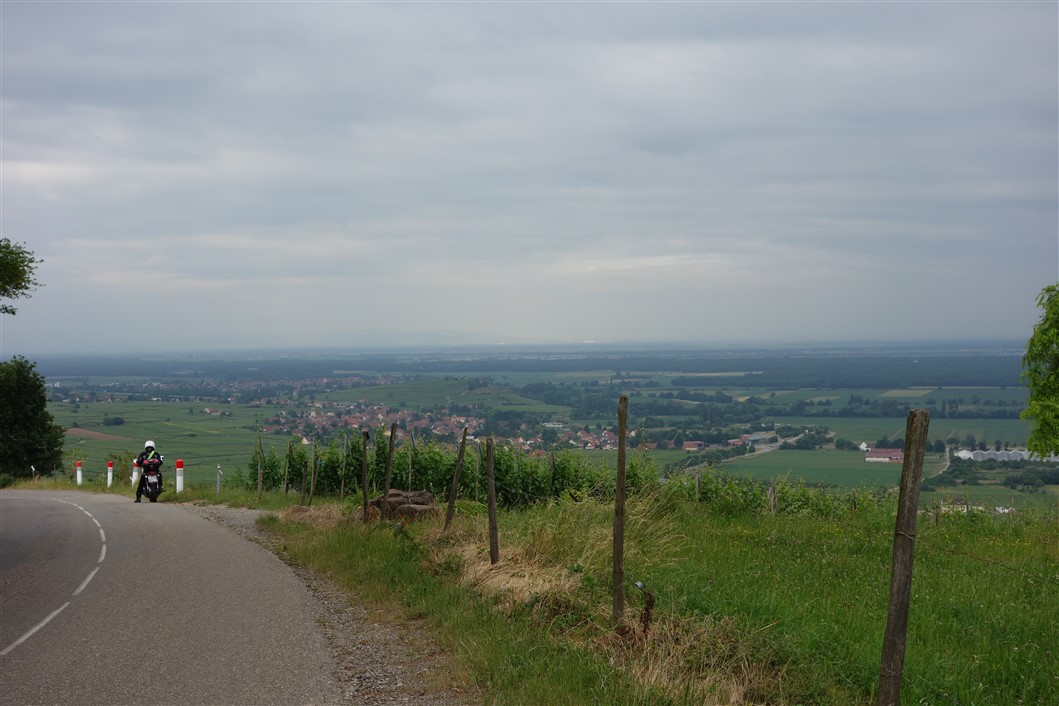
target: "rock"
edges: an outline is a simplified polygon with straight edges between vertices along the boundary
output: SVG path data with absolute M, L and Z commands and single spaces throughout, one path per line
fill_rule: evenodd
M 435 503 L 433 494 L 426 491 L 406 491 L 391 489 L 385 499 L 387 517 L 404 517 L 410 520 L 415 520 L 425 516 L 430 516 L 438 513 L 439 509 Z M 381 495 L 369 501 L 369 505 L 381 511 L 383 499 Z

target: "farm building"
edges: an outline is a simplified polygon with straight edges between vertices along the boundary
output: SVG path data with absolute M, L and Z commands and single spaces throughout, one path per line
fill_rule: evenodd
M 894 463 L 903 463 L 904 459 L 903 449 L 867 449 L 865 460 L 867 462 Z

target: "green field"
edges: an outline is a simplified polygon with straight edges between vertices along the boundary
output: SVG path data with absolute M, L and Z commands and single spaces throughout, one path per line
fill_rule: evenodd
M 177 459 L 184 459 L 186 482 L 213 482 L 218 464 L 223 472 L 248 463 L 257 439 L 257 423 L 269 414 L 264 408 L 230 404 L 213 406 L 224 410 L 226 416 L 215 416 L 203 413 L 201 403 L 116 402 L 112 403 L 82 403 L 77 410 L 69 403 L 49 403 L 49 410 L 57 423 L 68 428 L 63 452 L 70 468 L 77 459 L 82 459 L 85 475 L 92 476 L 105 474 L 108 456 L 125 452 L 139 453 L 147 439 L 155 440 L 159 450 L 166 458 L 166 467 L 171 472 Z M 103 425 L 106 417 L 121 417 L 125 423 L 121 425 Z M 273 440 L 286 446 L 287 438 Z M 117 438 L 92 438 L 99 434 Z M 127 475 L 115 470 L 115 477 Z
M 799 478 L 811 484 L 819 483 L 841 487 L 882 486 L 897 485 L 901 472 L 901 464 L 869 463 L 864 460 L 864 453 L 857 451 L 838 451 L 831 449 L 808 451 L 783 450 L 726 461 L 719 469 L 726 473 L 765 480 L 777 477 Z M 928 455 L 924 474 L 929 476 L 943 465 L 943 461 L 938 455 Z
M 1029 431 L 1028 423 L 1015 419 L 931 419 L 929 425 L 928 440 L 952 438 L 962 442 L 971 433 L 977 439 L 991 444 L 996 441 L 1007 442 L 1015 446 L 1025 446 Z M 893 417 L 886 418 L 798 417 L 773 417 L 768 420 L 778 425 L 785 424 L 800 427 L 825 426 L 838 437 L 856 442 L 867 441 L 870 445 L 883 436 L 892 439 L 905 437 L 906 419 Z

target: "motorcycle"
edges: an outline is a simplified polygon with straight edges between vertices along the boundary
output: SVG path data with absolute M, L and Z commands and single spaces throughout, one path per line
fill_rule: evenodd
M 159 495 L 163 492 L 162 479 L 160 468 L 161 464 L 160 460 L 156 460 L 145 464 L 141 470 L 143 477 L 143 493 L 152 503 L 157 502 Z

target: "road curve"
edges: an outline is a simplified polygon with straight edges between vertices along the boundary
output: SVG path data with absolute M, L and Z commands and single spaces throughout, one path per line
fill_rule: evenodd
M 341 704 L 342 692 L 332 675 L 333 662 L 324 634 L 315 621 L 314 598 L 289 568 L 266 550 L 175 505 L 134 503 L 127 497 L 71 491 L 19 491 L 0 490 L 0 704 Z

